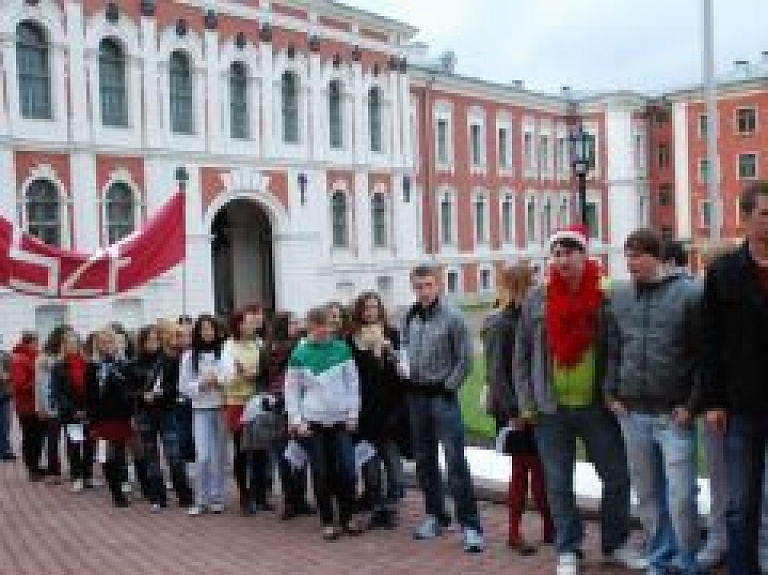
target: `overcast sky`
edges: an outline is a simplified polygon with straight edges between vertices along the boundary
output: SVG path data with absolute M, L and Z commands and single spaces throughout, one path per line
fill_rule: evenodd
M 431 45 L 435 54 L 447 49 L 454 50 L 458 59 L 457 73 L 506 83 L 516 79 L 525 80 L 526 87 L 554 92 L 565 84 L 579 90 L 633 89 L 655 91 L 698 82 L 701 77 L 700 0 L 341 0 L 347 4 L 400 20 L 420 28 L 418 39 Z M 746 59 L 754 63 L 759 62 L 762 50 L 768 50 L 768 0 L 715 0 L 715 52 L 718 72 L 730 69 L 734 60 Z

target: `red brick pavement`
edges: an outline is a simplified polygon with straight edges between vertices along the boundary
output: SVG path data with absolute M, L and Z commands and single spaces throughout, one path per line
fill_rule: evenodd
M 149 506 L 135 497 L 131 508 L 113 509 L 106 489 L 101 487 L 78 494 L 71 493 L 67 484 L 56 486 L 27 482 L 21 463 L 0 463 L 0 573 L 17 575 L 64 574 L 184 574 L 348 574 L 406 574 L 533 573 L 554 572 L 554 553 L 551 548 L 543 548 L 532 558 L 520 558 L 505 548 L 506 509 L 500 505 L 480 504 L 488 538 L 488 550 L 482 555 L 472 556 L 462 553 L 458 533 L 450 532 L 434 542 L 414 542 L 410 536 L 410 528 L 419 519 L 420 497 L 413 490 L 403 504 L 401 528 L 388 532 L 369 532 L 357 538 L 346 537 L 331 543 L 322 542 L 317 518 L 305 518 L 282 523 L 274 512 L 247 518 L 236 513 L 234 504 L 221 516 L 188 517 L 181 509 L 170 507 L 159 514 L 150 513 Z M 587 538 L 587 568 L 589 572 L 618 573 L 601 566 L 595 525 L 589 524 Z M 533 542 L 538 539 L 538 518 L 527 516 L 525 527 Z

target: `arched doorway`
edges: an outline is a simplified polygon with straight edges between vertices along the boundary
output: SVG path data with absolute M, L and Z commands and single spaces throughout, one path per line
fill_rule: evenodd
M 213 219 L 211 227 L 212 239 L 212 261 L 215 309 L 217 314 L 227 314 L 241 306 L 251 304 L 260 304 L 273 310 L 275 305 L 273 240 L 272 225 L 268 214 L 263 206 L 253 200 L 238 198 L 230 201 L 217 212 Z

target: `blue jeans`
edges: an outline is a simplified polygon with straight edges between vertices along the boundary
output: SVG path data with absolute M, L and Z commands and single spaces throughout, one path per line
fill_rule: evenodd
M 418 394 L 412 394 L 408 397 L 414 456 L 419 484 L 425 498 L 426 513 L 437 518 L 446 518 L 443 484 L 438 462 L 438 443 L 442 443 L 445 455 L 447 486 L 454 502 L 457 520 L 461 526 L 481 529 L 469 468 L 465 455 L 465 435 L 458 399 L 455 395 L 447 396 L 430 396 Z
M 682 428 L 675 422 L 670 414 L 653 414 L 630 412 L 619 418 L 625 442 L 630 471 L 638 502 L 637 510 L 644 527 L 651 538 L 649 558 L 652 567 L 665 570 L 673 565 L 682 569 L 684 573 L 694 574 L 699 572 L 695 557 L 700 543 L 696 505 L 696 442 L 694 426 Z M 669 541 L 675 541 L 671 547 Z
M 10 441 L 10 434 L 12 414 L 12 405 L 11 396 L 9 393 L 8 395 L 0 396 L 0 457 L 12 454 L 12 449 Z
M 627 466 L 625 448 L 620 428 L 614 415 L 604 407 L 588 406 L 581 408 L 560 408 L 555 414 L 541 414 L 534 429 L 540 458 L 545 472 L 548 499 L 556 529 L 556 547 L 559 554 L 580 552 L 583 538 L 583 526 L 576 507 L 573 480 L 575 465 L 576 440 L 581 439 L 585 446 L 588 458 L 594 465 L 603 485 L 602 501 L 600 514 L 602 546 L 603 552 L 608 553 L 623 546 L 629 534 L 630 526 L 630 484 Z
M 729 490 L 727 518 L 728 540 L 727 565 L 730 574 L 746 574 L 751 575 L 759 573 L 759 535 L 761 504 L 763 500 L 763 483 L 765 472 L 765 453 L 768 442 L 768 422 L 734 414 L 730 414 L 725 437 L 725 457 Z

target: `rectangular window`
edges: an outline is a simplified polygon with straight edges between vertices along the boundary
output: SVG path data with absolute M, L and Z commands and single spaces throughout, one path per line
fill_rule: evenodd
M 453 218 L 452 201 L 448 198 L 444 198 L 441 203 L 441 219 L 442 239 L 442 243 L 448 245 L 453 244 L 453 228 L 452 230 Z
M 588 201 L 586 205 L 586 221 L 590 239 L 595 239 L 599 238 L 599 212 L 597 203 Z
M 491 279 L 491 270 L 484 268 L 480 270 L 479 282 L 480 286 L 480 290 L 484 292 L 488 292 L 492 290 Z
M 672 204 L 672 186 L 669 184 L 662 184 L 659 188 L 658 197 L 658 201 L 659 205 L 663 207 L 668 206 Z
M 568 174 L 568 162 L 566 141 L 564 137 L 558 137 L 556 141 L 556 156 L 558 163 L 558 170 L 559 174 Z
M 755 108 L 740 108 L 737 112 L 737 129 L 739 134 L 753 134 L 756 130 L 756 112 Z
M 757 156 L 753 153 L 749 153 L 747 154 L 740 154 L 738 158 L 738 173 L 740 179 L 753 179 L 757 177 Z
M 534 171 L 534 160 L 533 139 L 533 135 L 530 133 L 524 133 L 524 155 L 525 165 L 526 171 Z
M 655 112 L 654 117 L 655 122 L 658 126 L 662 126 L 669 121 L 669 113 L 666 109 L 662 109 Z
M 498 157 L 499 155 L 498 163 L 500 168 L 505 169 L 510 167 L 509 152 L 508 129 L 503 127 L 498 128 Z
M 451 294 L 454 294 L 458 292 L 458 273 L 453 270 L 449 270 L 446 275 L 446 291 Z
M 513 231 L 514 205 L 511 197 L 505 197 L 502 203 L 501 211 L 502 223 L 502 241 L 507 244 L 513 243 Z
M 441 165 L 449 165 L 448 154 L 448 127 L 447 120 L 440 118 L 437 122 L 437 136 L 436 140 L 437 152 L 437 163 Z
M 709 174 L 710 170 L 709 167 L 709 163 L 707 159 L 699 159 L 699 181 L 705 183 L 709 181 Z
M 471 144 L 472 164 L 474 166 L 482 166 L 481 134 L 481 126 L 477 124 L 471 124 L 470 129 Z
M 550 172 L 549 140 L 549 137 L 545 135 L 541 135 L 539 143 L 539 159 L 540 171 L 542 175 L 549 174 Z
M 475 202 L 475 221 L 476 239 L 477 243 L 484 243 L 487 241 L 486 230 L 486 215 L 485 213 L 486 203 L 484 198 L 478 198 Z
M 670 148 L 668 144 L 664 143 L 659 144 L 657 152 L 658 160 L 658 164 L 659 168 L 664 168 L 669 167 L 670 163 Z
M 708 199 L 701 202 L 701 227 L 709 228 L 711 224 L 711 205 Z
M 704 114 L 699 115 L 698 133 L 699 137 L 703 139 L 707 137 L 708 131 L 708 115 Z

